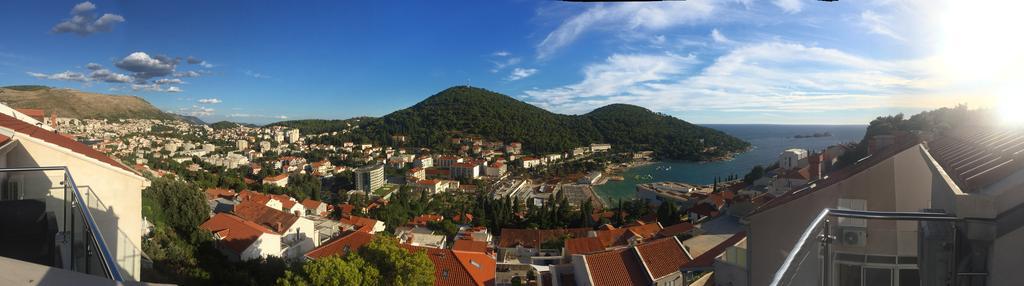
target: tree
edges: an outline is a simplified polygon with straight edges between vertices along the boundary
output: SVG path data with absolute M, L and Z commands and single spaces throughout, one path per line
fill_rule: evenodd
M 384 285 L 434 285 L 434 268 L 425 251 L 417 251 L 413 253 L 399 247 L 397 240 L 391 237 L 377 236 L 368 244 L 360 250 L 360 255 L 379 270 L 380 275 L 379 284 Z
M 676 207 L 674 203 L 670 201 L 665 201 L 658 207 L 657 212 L 658 219 L 663 225 L 667 226 L 676 224 L 679 220 L 679 214 Z
M 151 186 L 142 191 L 145 208 L 145 216 L 153 220 L 157 223 L 165 223 L 183 236 L 189 237 L 197 230 L 199 225 L 208 218 L 209 207 L 202 192 L 190 184 L 165 178 L 158 178 L 153 180 Z
M 752 169 L 748 174 L 744 176 L 744 182 L 748 185 L 752 185 L 755 180 L 759 179 L 765 175 L 765 171 L 764 167 L 760 165 L 755 165 Z
M 381 279 L 379 270 L 373 265 L 369 263 L 354 253 L 351 253 L 345 257 L 335 256 L 331 256 L 322 258 L 309 262 L 302 266 L 301 271 L 294 272 L 290 271 L 286 271 L 284 276 L 277 280 L 277 285 L 290 286 L 301 286 L 310 285 L 315 286 L 338 285 L 356 285 L 373 286 L 378 285 L 377 281 Z

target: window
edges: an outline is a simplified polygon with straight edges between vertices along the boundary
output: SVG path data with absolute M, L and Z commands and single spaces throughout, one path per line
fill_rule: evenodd
M 892 278 L 893 273 L 892 269 L 884 268 L 880 268 L 864 267 L 864 285 L 892 285 Z
M 838 286 L 861 286 L 861 265 L 837 264 L 836 270 L 836 278 Z
M 901 286 L 920 285 L 920 280 L 919 273 L 918 269 L 899 269 L 898 279 L 899 281 L 899 285 Z

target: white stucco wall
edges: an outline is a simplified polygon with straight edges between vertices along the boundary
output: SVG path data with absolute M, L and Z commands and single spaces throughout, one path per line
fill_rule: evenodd
M 8 150 L 4 162 L 6 167 L 67 166 L 89 206 L 95 221 L 99 227 L 111 253 L 117 260 L 128 279 L 136 280 L 140 277 L 142 224 L 141 207 L 141 190 L 150 184 L 145 178 L 124 170 L 46 142 L 31 137 L 18 134 L 14 138 L 18 140 L 17 144 Z M 54 211 L 58 218 L 63 217 L 63 203 L 64 189 L 61 183 L 64 174 L 58 170 L 49 172 L 23 172 L 25 199 L 40 199 L 46 202 L 47 208 Z

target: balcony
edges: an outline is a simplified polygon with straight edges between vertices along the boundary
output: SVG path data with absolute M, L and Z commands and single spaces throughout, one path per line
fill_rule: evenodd
M 955 217 L 942 213 L 916 212 L 882 212 L 824 209 L 806 229 L 775 274 L 770 285 L 833 285 L 846 286 L 881 285 L 985 285 L 987 278 L 986 264 L 989 246 L 985 239 L 979 239 L 986 230 L 987 223 Z
M 97 222 L 94 212 L 108 210 L 89 188 L 80 189 L 66 167 L 31 167 L 27 168 L 0 168 L 3 183 L 0 201 L 0 226 L 4 231 L 0 235 L 0 256 L 64 270 L 53 273 L 66 273 L 77 272 L 120 282 L 126 281 L 126 276 L 122 274 L 122 269 L 134 269 L 133 263 L 141 252 L 124 237 L 115 224 Z M 108 244 L 103 235 L 104 229 L 108 234 L 112 230 L 117 231 L 116 244 Z M 35 267 L 27 264 L 24 269 Z M 115 251 L 120 255 L 114 256 Z

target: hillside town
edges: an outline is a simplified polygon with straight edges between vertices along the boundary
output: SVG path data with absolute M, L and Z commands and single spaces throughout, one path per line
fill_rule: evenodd
M 133 119 L 107 120 L 41 117 L 42 110 L 18 110 L 60 133 L 128 163 L 146 177 L 195 178 L 188 173 L 214 172 L 239 178 L 204 189 L 210 215 L 199 227 L 210 234 L 225 257 L 233 261 L 261 261 L 275 256 L 294 262 L 345 255 L 370 242 L 374 236 L 392 236 L 410 250 L 425 249 L 436 267 L 437 285 L 615 285 L 634 284 L 685 285 L 709 280 L 713 273 L 732 273 L 745 267 L 746 217 L 779 196 L 827 176 L 848 146 L 840 145 L 817 151 L 787 149 L 764 175 L 746 181 L 731 177 L 711 185 L 696 185 L 685 182 L 655 182 L 636 185 L 635 206 L 611 205 L 596 194 L 592 187 L 613 177 L 604 173 L 618 164 L 605 158 L 625 158 L 624 165 L 650 160 L 651 152 L 617 154 L 610 144 L 591 144 L 552 154 L 524 154 L 522 143 L 490 141 L 478 138 L 450 138 L 452 152 L 440 153 L 421 147 L 398 147 L 350 142 L 335 145 L 311 143 L 317 138 L 339 133 L 303 134 L 297 129 L 279 126 L 255 127 L 240 125 L 220 129 L 178 121 Z M 568 207 L 586 217 L 583 222 L 529 228 L 499 227 L 473 219 L 482 215 L 464 209 L 448 215 L 427 211 L 397 222 L 374 209 L 385 207 L 401 192 L 420 193 L 426 201 L 479 196 L 515 204 L 513 215 L 527 219 L 525 208 L 543 208 L 564 201 Z M 575 169 L 564 176 L 542 176 L 533 171 L 576 161 L 599 160 L 603 163 L 596 169 Z M 288 187 L 311 177 L 317 193 L 296 192 Z M 716 281 L 740 277 L 718 275 Z M 394 135 L 396 142 L 407 140 L 401 135 Z

